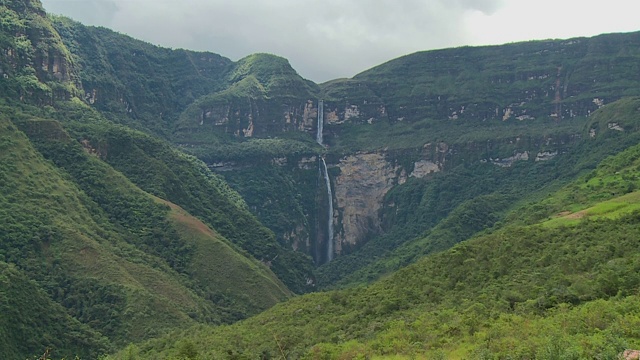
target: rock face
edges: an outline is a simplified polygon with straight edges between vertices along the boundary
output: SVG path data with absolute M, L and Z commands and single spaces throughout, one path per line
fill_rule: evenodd
M 517 153 L 514 155 L 506 158 L 500 159 L 490 159 L 491 162 L 496 165 L 502 167 L 510 167 L 517 161 L 528 161 L 529 159 L 529 151 L 525 151 L 521 153 Z
M 358 153 L 341 158 L 338 166 L 341 174 L 335 178 L 335 193 L 336 211 L 334 217 L 334 222 L 337 233 L 335 237 L 336 249 L 337 254 L 343 253 L 344 248 L 354 246 L 366 240 L 367 235 L 378 234 L 381 230 L 379 214 L 385 194 L 394 186 L 406 182 L 407 174 L 398 164 L 388 161 L 382 153 Z
M 46 14 L 39 1 L 14 1 L 2 3 L 3 18 L 13 19 L 0 27 L 0 36 L 3 40 L 0 46 L 0 86 L 6 94 L 22 101 L 32 102 L 42 105 L 49 105 L 58 100 L 66 100 L 77 93 L 81 86 L 77 80 L 77 76 L 74 70 L 71 55 L 63 43 L 59 35 L 51 26 Z
M 271 103 L 260 100 L 246 99 L 236 99 L 220 103 L 211 103 L 201 107 L 198 112 L 198 117 L 188 120 L 192 124 L 199 123 L 200 126 L 207 126 L 215 131 L 233 134 L 237 136 L 246 138 L 258 135 L 266 136 L 270 134 L 291 131 L 303 131 L 311 133 L 315 132 L 315 127 L 317 115 L 317 108 L 312 100 L 298 100 L 296 104 L 288 104 L 278 107 Z M 281 117 L 273 114 L 282 114 Z
M 411 177 L 422 178 L 429 174 L 441 171 L 441 165 L 432 161 L 428 160 L 421 160 L 414 163 L 414 170 L 410 175 Z

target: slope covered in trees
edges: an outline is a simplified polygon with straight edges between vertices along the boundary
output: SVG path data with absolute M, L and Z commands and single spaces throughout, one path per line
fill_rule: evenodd
M 549 198 L 527 205 L 532 208 L 550 201 L 562 201 L 566 192 L 579 186 L 585 196 L 597 196 L 599 188 L 593 191 L 593 184 L 602 182 L 608 197 L 618 198 L 628 207 L 608 212 L 597 210 L 599 206 L 611 209 L 608 203 L 582 201 L 564 202 L 564 209 L 578 209 L 588 205 L 596 215 L 555 224 L 546 218 L 528 225 L 516 222 L 475 237 L 446 251 L 421 258 L 414 264 L 368 286 L 307 295 L 290 300 L 252 318 L 233 325 L 210 329 L 195 328 L 168 338 L 148 342 L 134 349 L 140 358 L 180 358 L 187 343 L 201 358 L 268 357 L 315 358 L 350 358 L 356 356 L 380 356 L 398 354 L 409 357 L 484 358 L 616 358 L 623 349 L 640 345 L 638 307 L 640 285 L 638 241 L 637 234 L 639 230 L 638 193 L 632 192 L 622 195 L 611 194 L 617 185 L 607 180 L 637 166 L 639 146 L 635 146 L 604 161 L 598 169 L 555 192 Z M 514 219 L 524 215 L 519 209 L 510 215 Z

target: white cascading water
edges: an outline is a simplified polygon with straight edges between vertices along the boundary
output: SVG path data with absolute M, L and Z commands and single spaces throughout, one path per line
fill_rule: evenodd
M 328 206 L 327 244 L 327 262 L 332 261 L 334 253 L 333 234 L 333 206 L 331 184 L 325 160 L 323 157 L 320 157 L 320 171 L 325 181 L 327 190 Z M 318 116 L 316 140 L 318 144 L 323 145 L 323 126 L 324 122 L 323 115 L 323 100 L 319 100 L 318 105 Z
M 323 125 L 324 121 L 323 116 L 323 100 L 319 100 L 318 105 L 318 114 L 317 129 L 316 140 L 318 144 L 323 145 Z
M 321 158 L 322 172 L 326 184 L 327 192 L 328 204 L 328 208 L 327 245 L 327 263 L 333 259 L 334 252 L 333 235 L 334 231 L 333 226 L 333 206 L 331 184 L 325 160 L 322 156 Z

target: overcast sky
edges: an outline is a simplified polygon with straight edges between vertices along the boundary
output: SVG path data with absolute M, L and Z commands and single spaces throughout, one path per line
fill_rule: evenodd
M 417 51 L 467 45 L 499 44 L 525 40 L 590 36 L 602 33 L 640 31 L 637 8 L 638 0 L 318 0 L 41 0 L 48 13 L 65 15 L 88 25 L 101 25 L 160 46 L 215 52 L 235 60 L 256 52 L 266 52 L 286 57 L 302 76 L 317 82 L 343 77 L 349 77 L 388 60 Z

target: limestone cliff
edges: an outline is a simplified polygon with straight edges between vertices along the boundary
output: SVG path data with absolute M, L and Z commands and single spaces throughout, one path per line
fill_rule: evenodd
M 408 177 L 422 178 L 442 170 L 443 163 L 424 152 L 419 159 L 412 164 L 412 169 L 407 169 L 395 158 L 382 150 L 381 152 L 361 152 L 341 158 L 336 166 L 339 170 L 339 174 L 335 179 L 335 193 L 336 213 L 334 217 L 334 224 L 336 229 L 336 252 L 339 254 L 350 248 L 360 245 L 370 237 L 382 232 L 380 212 L 384 202 L 384 198 L 388 191 L 395 186 L 404 184 Z M 446 144 L 439 144 L 438 149 L 446 148 Z M 426 145 L 425 149 L 430 149 L 430 144 Z
M 366 236 L 375 234 L 381 231 L 378 211 L 382 205 L 385 194 L 395 185 L 403 183 L 406 179 L 406 174 L 399 165 L 387 161 L 382 153 L 358 153 L 341 158 L 339 163 L 340 175 L 335 179 L 336 215 L 334 219 L 336 229 L 339 229 L 335 237 L 337 254 L 341 253 L 345 246 L 352 247 L 362 242 Z
M 200 100 L 183 114 L 181 126 L 185 129 L 189 127 L 193 131 L 199 131 L 230 134 L 240 137 L 248 138 L 257 136 L 264 137 L 270 134 L 291 131 L 298 131 L 312 133 L 316 130 L 317 107 L 311 99 L 285 99 L 280 103 L 247 97 L 228 97 L 224 94 L 216 94 Z
M 66 100 L 73 96 L 78 94 L 81 87 L 76 75 L 71 55 L 63 43 L 61 37 L 54 29 L 49 19 L 43 9 L 40 1 L 23 1 L 3 2 L 0 6 L 0 14 L 3 22 L 0 28 L 0 89 L 4 94 L 22 101 L 51 105 L 58 100 Z

